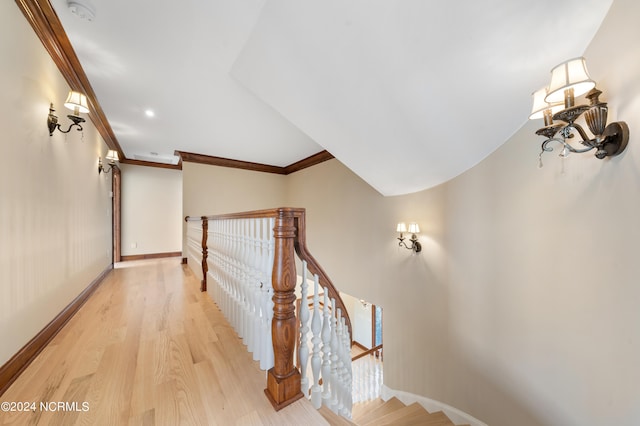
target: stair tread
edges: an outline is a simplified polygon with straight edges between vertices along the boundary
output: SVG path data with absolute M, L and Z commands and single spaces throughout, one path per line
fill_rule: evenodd
M 363 426 L 455 426 L 453 422 L 441 411 L 430 413 L 418 403 L 414 403 L 410 405 L 399 409 L 380 418 L 370 420 L 366 423 L 359 423 Z
M 390 413 L 378 418 L 369 420 L 368 422 L 363 424 L 362 426 L 366 426 L 401 425 L 406 426 L 404 425 L 424 424 L 425 419 L 429 419 L 430 415 L 420 404 L 416 403 L 400 408 Z
M 398 409 L 405 407 L 405 406 L 398 398 L 392 397 L 387 401 L 380 405 L 376 408 L 363 414 L 362 416 L 354 417 L 356 424 L 362 425 L 372 420 L 374 420 L 384 416 Z
M 318 411 L 329 423 L 330 425 L 339 426 L 355 426 L 356 424 L 341 416 L 335 413 L 325 406 L 322 406 Z
M 431 417 L 426 423 L 422 423 L 426 426 L 456 426 L 443 411 L 438 411 L 431 413 Z
M 364 402 L 355 403 L 352 407 L 352 418 L 356 419 L 377 408 L 385 402 L 380 398 L 376 398 L 376 399 Z

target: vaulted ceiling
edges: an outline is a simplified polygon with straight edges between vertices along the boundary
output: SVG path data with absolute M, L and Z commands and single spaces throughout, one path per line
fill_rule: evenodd
M 175 150 L 282 167 L 326 150 L 384 195 L 409 193 L 438 185 L 471 168 L 501 145 L 526 122 L 531 104 L 530 93 L 548 83 L 549 71 L 557 63 L 583 54 L 609 9 L 612 0 L 543 0 L 524 2 L 509 0 L 457 1 L 413 0 L 328 0 L 312 2 L 296 0 L 184 0 L 180 1 L 76 0 L 95 10 L 93 21 L 82 20 L 69 9 L 68 0 L 51 0 L 116 138 L 126 158 L 166 163 L 174 161 Z

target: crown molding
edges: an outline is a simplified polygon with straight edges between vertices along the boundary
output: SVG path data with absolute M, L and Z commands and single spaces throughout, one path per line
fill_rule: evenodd
M 332 154 L 325 150 L 317 153 L 297 162 L 285 167 L 285 174 L 290 174 L 321 163 L 329 160 L 335 158 Z
M 287 175 L 323 162 L 335 157 L 325 150 L 285 167 L 275 166 L 212 156 L 202 154 L 192 153 L 176 150 L 173 155 L 180 156 L 182 162 L 190 162 L 215 166 L 241 169 L 276 174 Z
M 181 161 L 177 164 L 173 164 L 161 163 L 147 161 L 132 159 L 125 159 L 118 161 L 122 164 L 142 166 L 150 167 L 163 168 L 177 170 L 181 170 L 182 168 Z

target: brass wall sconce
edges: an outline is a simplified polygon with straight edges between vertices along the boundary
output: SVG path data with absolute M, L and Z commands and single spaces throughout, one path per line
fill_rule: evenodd
M 116 163 L 119 159 L 118 152 L 114 150 L 109 150 L 105 158 L 108 161 L 109 167 L 108 169 L 104 167 L 101 156 L 98 159 L 98 173 L 104 172 L 105 174 L 111 172 L 114 167 L 116 167 Z
M 418 240 L 417 235 L 420 231 L 418 224 L 414 222 L 410 223 L 408 229 L 404 222 L 398 223 L 396 231 L 400 233 L 400 237 L 398 237 L 399 242 L 399 246 L 404 247 L 417 253 L 421 252 L 422 248 L 421 244 Z M 411 245 L 407 245 L 404 240 L 406 239 L 402 234 L 407 232 L 412 234 L 410 239 Z
M 74 112 L 66 116 L 73 122 L 67 130 L 63 130 L 58 122 L 58 117 L 52 113 L 55 111 L 51 102 L 49 112 L 47 123 L 50 135 L 52 137 L 54 132 L 57 128 L 61 133 L 69 133 L 74 126 L 78 127 L 77 131 L 82 131 L 83 129 L 82 125 L 86 120 L 78 115 L 81 113 L 88 113 L 89 111 L 86 96 L 78 92 L 70 91 L 66 101 L 63 105 Z
M 629 130 L 626 122 L 613 122 L 607 125 L 607 116 L 608 110 L 607 103 L 599 101 L 599 96 L 603 93 L 595 87 L 596 83 L 589 75 L 586 67 L 585 58 L 579 57 L 563 62 L 552 69 L 550 85 L 533 93 L 533 106 L 530 119 L 544 118 L 544 126 L 535 133 L 545 137 L 539 157 L 539 166 L 542 167 L 542 154 L 554 150 L 548 145 L 552 142 L 556 142 L 562 145 L 561 157 L 565 157 L 572 153 L 583 153 L 596 149 L 595 157 L 599 159 L 620 154 L 627 146 L 629 135 Z M 583 113 L 589 129 L 594 136 L 590 138 L 581 125 L 575 122 Z M 585 97 L 590 101 L 590 105 L 575 105 L 575 98 L 586 93 Z M 580 142 L 585 148 L 575 147 L 566 140 L 573 138 L 577 135 L 581 138 Z M 563 123 L 554 123 L 555 119 Z

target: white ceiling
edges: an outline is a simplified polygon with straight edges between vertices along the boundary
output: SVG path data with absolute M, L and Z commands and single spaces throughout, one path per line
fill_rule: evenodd
M 530 93 L 548 83 L 549 71 L 556 63 L 584 54 L 613 0 L 538 0 L 534 2 L 506 0 L 460 1 L 408 0 L 326 0 L 313 2 L 296 0 L 190 0 L 174 1 L 89 0 L 97 12 L 93 22 L 84 21 L 69 12 L 66 0 L 51 0 L 122 148 L 128 158 L 167 160 L 178 150 L 284 167 L 325 149 L 385 196 L 408 193 L 438 185 L 469 169 L 500 146 L 525 123 L 530 110 Z M 155 112 L 153 119 L 144 115 L 147 108 Z

